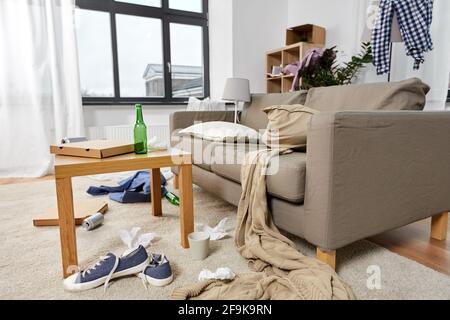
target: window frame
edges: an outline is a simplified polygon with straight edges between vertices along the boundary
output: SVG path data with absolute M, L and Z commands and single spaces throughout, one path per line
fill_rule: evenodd
M 199 98 L 204 98 L 210 96 L 210 70 L 209 43 L 208 0 L 202 0 L 203 12 L 201 13 L 178 10 L 169 8 L 169 0 L 161 0 L 161 7 L 153 7 L 110 0 L 76 0 L 76 8 L 106 12 L 110 13 L 110 24 L 113 65 L 114 97 L 82 97 L 83 105 L 128 105 L 138 103 L 148 105 L 177 105 L 187 103 L 189 97 L 184 97 L 174 98 L 172 90 L 172 77 L 169 68 L 171 61 L 170 23 L 177 23 L 197 26 L 201 26 L 203 31 L 203 86 L 204 96 Z M 120 84 L 118 54 L 116 24 L 116 14 L 124 14 L 142 17 L 161 19 L 162 25 L 163 53 L 164 79 L 165 97 L 120 97 Z

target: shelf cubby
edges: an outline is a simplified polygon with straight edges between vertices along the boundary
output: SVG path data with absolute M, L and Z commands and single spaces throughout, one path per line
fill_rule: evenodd
M 302 42 L 294 44 L 282 48 L 270 51 L 266 53 L 266 71 L 267 93 L 275 93 L 290 92 L 296 75 L 288 75 L 272 76 L 271 74 L 273 66 L 282 66 L 283 68 L 288 65 L 297 61 L 301 61 L 308 51 L 314 48 L 321 48 L 325 46 L 322 44 L 309 43 L 305 42 Z

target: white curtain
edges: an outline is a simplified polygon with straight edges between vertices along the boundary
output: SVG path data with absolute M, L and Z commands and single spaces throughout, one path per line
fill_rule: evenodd
M 77 53 L 74 23 L 74 0 L 0 0 L 0 177 L 36 177 L 45 175 L 52 170 L 52 158 L 49 152 L 49 145 L 58 141 L 65 136 L 78 136 L 83 134 L 83 124 Z

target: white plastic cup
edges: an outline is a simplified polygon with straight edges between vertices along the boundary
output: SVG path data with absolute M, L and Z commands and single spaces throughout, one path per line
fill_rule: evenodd
M 190 234 L 189 233 L 188 238 L 191 256 L 195 260 L 203 260 L 207 258 L 209 254 L 209 244 L 210 238 L 209 234 L 208 234 L 204 232 L 194 232 Z

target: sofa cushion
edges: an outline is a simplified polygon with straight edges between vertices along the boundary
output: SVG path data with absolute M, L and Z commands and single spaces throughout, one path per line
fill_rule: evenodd
M 266 180 L 268 193 L 273 196 L 293 203 L 297 203 L 301 204 L 304 200 L 305 188 L 306 160 L 306 153 L 295 152 L 283 155 L 278 158 L 279 160 L 278 165 L 275 158 L 271 160 L 269 170 L 278 167 L 277 173 L 273 175 L 268 175 Z M 238 164 L 219 164 L 213 163 L 211 166 L 212 171 L 218 175 L 233 181 L 237 183 L 241 183 L 241 162 Z
M 266 146 L 264 145 L 253 143 L 225 143 L 215 142 L 213 148 L 212 155 L 214 159 L 212 165 L 232 165 L 236 164 L 240 165 L 245 161 L 245 156 L 248 152 L 255 151 L 262 149 L 266 149 Z
M 267 129 L 263 135 L 262 140 L 265 144 L 271 148 L 284 148 L 293 149 L 304 148 L 306 147 L 308 126 L 313 115 L 319 112 L 315 110 L 301 105 L 282 105 L 267 107 L 263 111 L 267 113 L 269 121 Z
M 430 88 L 418 78 L 412 78 L 398 82 L 390 82 L 367 84 L 362 84 L 313 88 L 308 91 L 305 106 L 321 111 L 358 111 L 381 110 L 423 110 L 426 101 L 425 97 Z
M 183 136 L 178 138 L 177 142 L 172 144 L 171 146 L 191 153 L 193 157 L 193 164 L 198 166 L 206 170 L 211 171 L 211 164 L 213 160 L 213 156 L 212 156 L 214 148 L 213 142 L 189 136 Z
M 261 94 L 252 94 L 252 101 L 245 104 L 242 113 L 240 123 L 244 125 L 252 128 L 258 130 L 265 129 L 267 125 L 268 121 L 267 115 L 264 113 L 263 108 L 275 105 L 281 105 L 304 104 L 306 99 L 306 91 L 299 91 L 295 92 L 285 93 Z

